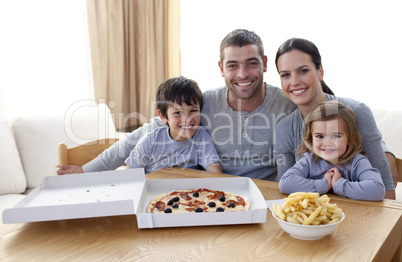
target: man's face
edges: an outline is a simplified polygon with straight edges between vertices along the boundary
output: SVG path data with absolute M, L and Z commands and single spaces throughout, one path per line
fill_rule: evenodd
M 263 74 L 267 69 L 267 58 L 260 56 L 258 48 L 256 45 L 247 45 L 242 47 L 234 46 L 227 47 L 223 50 L 224 56 L 224 60 L 218 63 L 223 77 L 224 77 L 226 85 L 235 96 L 241 99 L 249 99 L 253 98 L 257 95 L 259 96 L 262 94 L 255 91 L 263 89 Z

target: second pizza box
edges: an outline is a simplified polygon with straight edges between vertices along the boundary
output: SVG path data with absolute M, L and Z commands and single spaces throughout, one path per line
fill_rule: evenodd
M 136 214 L 139 228 L 194 226 L 199 226 L 233 224 L 266 223 L 267 207 L 264 199 L 258 188 L 251 179 L 241 177 L 177 179 L 161 179 L 145 180 L 144 169 L 120 170 L 60 176 L 52 176 L 44 178 L 43 185 L 39 186 L 13 208 L 3 211 L 3 223 L 14 223 L 44 221 L 95 217 Z M 153 198 L 162 193 L 168 193 L 175 190 L 184 189 L 197 189 L 206 188 L 214 190 L 229 191 L 249 198 L 251 203 L 249 211 L 214 213 L 154 214 L 146 213 L 146 207 Z

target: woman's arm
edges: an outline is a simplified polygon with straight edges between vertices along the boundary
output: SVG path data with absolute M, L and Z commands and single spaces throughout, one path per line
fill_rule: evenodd
M 152 121 L 148 124 L 145 124 L 141 127 L 128 134 L 125 138 L 121 139 L 114 144 L 97 157 L 82 167 L 84 172 L 89 172 L 102 171 L 113 170 L 121 166 L 127 158 L 142 136 L 151 131 L 159 127 L 164 125 L 158 116 L 150 120 Z
M 276 127 L 275 132 L 274 151 L 274 155 L 277 167 L 277 181 L 280 181 L 281 178 L 289 168 L 293 167 L 296 162 L 296 155 L 295 151 L 297 147 L 297 143 L 293 137 L 298 135 L 293 132 L 292 128 L 292 124 L 288 118 L 285 118 L 280 121 Z
M 373 167 L 378 169 L 381 175 L 382 181 L 387 191 L 394 191 L 395 189 L 393 180 L 387 158 L 383 150 L 382 143 L 382 136 L 380 132 L 377 127 L 374 117 L 369 107 L 364 104 L 360 104 L 355 110 L 356 115 L 358 119 L 359 131 L 362 137 L 364 150 L 367 155 L 367 157 Z

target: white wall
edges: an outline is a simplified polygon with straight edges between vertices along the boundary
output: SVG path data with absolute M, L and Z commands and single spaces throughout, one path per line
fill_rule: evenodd
M 316 43 L 322 54 L 326 81 L 338 96 L 346 96 L 360 100 L 376 108 L 402 110 L 402 106 L 399 102 L 402 86 L 399 76 L 402 70 L 402 17 L 400 0 L 367 1 L 353 0 L 327 1 L 315 0 L 300 1 L 296 0 L 281 1 L 273 0 L 182 0 L 181 18 L 182 38 L 182 74 L 198 81 L 203 90 L 223 86 L 224 82 L 217 65 L 220 41 L 229 32 L 237 28 L 245 28 L 255 31 L 263 39 L 270 66 L 264 80 L 279 87 L 279 80 L 274 64 L 274 59 L 277 48 L 284 41 L 293 36 L 306 38 Z M 70 105 L 79 100 L 93 98 L 93 92 L 89 59 L 85 0 L 0 0 L 0 117 L 8 117 L 23 114 L 46 114 L 57 111 L 64 112 Z
M 195 80 L 200 84 L 201 89 L 205 90 L 225 85 L 218 67 L 220 42 L 228 32 L 238 28 L 245 28 L 256 32 L 263 40 L 269 66 L 265 76 L 265 81 L 280 87 L 280 82 L 274 63 L 277 48 L 288 38 L 299 37 L 308 39 L 315 43 L 320 50 L 325 74 L 324 79 L 337 96 L 349 97 L 366 103 L 373 108 L 402 110 L 402 82 L 400 78 L 402 70 L 402 3 L 398 0 L 367 1 L 355 0 L 326 1 L 318 0 L 308 0 L 304 1 L 294 0 L 281 1 L 275 0 L 205 0 L 201 1 L 181 0 L 182 74 Z
M 59 111 L 64 113 L 69 106 L 77 100 L 93 98 L 93 91 L 90 74 L 91 74 L 88 56 L 87 23 L 86 16 L 86 0 L 0 0 L 0 117 L 11 117 L 23 114 L 47 114 Z

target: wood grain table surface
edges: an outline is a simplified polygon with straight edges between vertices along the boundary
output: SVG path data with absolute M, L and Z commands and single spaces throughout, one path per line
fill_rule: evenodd
M 294 239 L 281 229 L 269 210 L 266 223 L 257 224 L 166 228 L 138 229 L 135 215 L 131 215 L 13 224 L 0 224 L 0 261 L 401 261 L 402 215 L 402 203 L 391 200 L 377 202 L 359 201 L 348 199 L 329 194 L 333 202 L 342 208 L 347 217 L 333 233 L 320 240 L 309 241 Z M 194 178 L 228 176 L 202 171 L 178 168 L 166 168 L 147 175 L 145 179 Z M 254 180 L 266 200 L 283 198 L 288 196 L 280 193 L 277 182 Z

